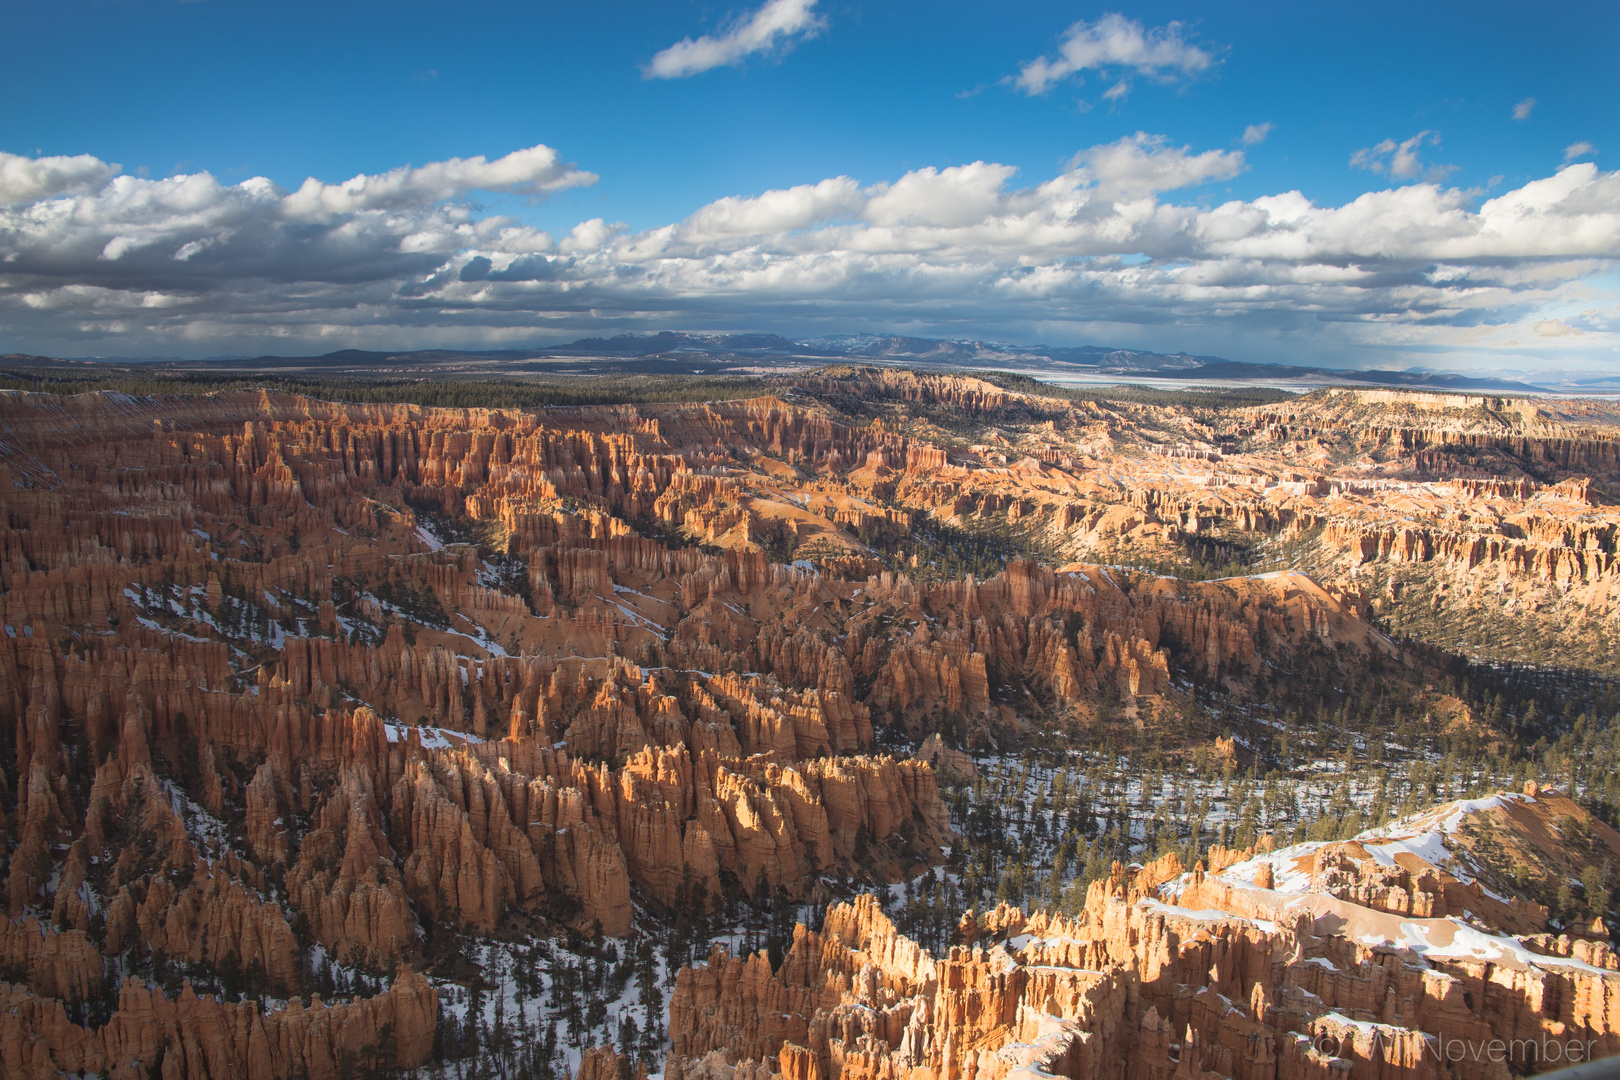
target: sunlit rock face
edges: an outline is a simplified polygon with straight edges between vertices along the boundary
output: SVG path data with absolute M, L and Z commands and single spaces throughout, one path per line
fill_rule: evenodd
M 1562 795 L 1530 786 L 1527 792 L 1449 803 L 1346 842 L 1211 852 L 1212 865 L 1183 872 L 1174 854 L 1145 867 L 1115 866 L 1112 878 L 1094 882 L 1076 919 L 1002 907 L 963 919 L 948 957 L 935 957 L 898 934 L 870 896 L 831 909 L 819 934 L 799 926 L 789 955 L 774 973 L 762 956 L 732 957 L 718 947 L 703 964 L 682 971 L 670 1007 L 671 1055 L 666 1076 L 707 1077 L 723 1065 L 788 1077 L 1299 1077 L 1303 1076 L 1500 1077 L 1620 1053 L 1620 961 L 1600 929 L 1548 934 L 1546 908 L 1494 893 L 1481 879 L 1501 872 L 1507 848 L 1537 848 L 1557 859 L 1559 821 L 1576 821 L 1611 853 L 1620 853 L 1620 836 Z

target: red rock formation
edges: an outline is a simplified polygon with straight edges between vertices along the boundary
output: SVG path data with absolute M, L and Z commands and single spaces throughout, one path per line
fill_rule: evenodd
M 402 880 L 391 856 L 369 776 L 351 767 L 343 770 L 341 782 L 322 804 L 314 825 L 300 846 L 298 861 L 287 873 L 286 886 L 291 904 L 307 920 L 316 939 L 328 947 L 339 961 L 377 968 L 389 967 L 410 947 L 415 922 Z
M 713 1054 L 773 1062 L 779 1076 L 870 1077 L 1007 1077 L 1017 1074 L 1161 1078 L 1205 1075 L 1257 1080 L 1333 1074 L 1483 1080 L 1526 1065 L 1526 1047 L 1577 1046 L 1582 1059 L 1620 1053 L 1620 959 L 1603 943 L 1513 934 L 1488 923 L 1489 907 L 1462 918 L 1386 912 L 1407 907 L 1364 871 L 1348 883 L 1341 849 L 1307 848 L 1221 854 L 1224 877 L 1199 868 L 1183 876 L 1174 857 L 1093 883 L 1077 920 L 1003 907 L 963 922 L 962 945 L 938 960 L 897 934 L 870 896 L 830 910 L 820 935 L 799 927 L 783 964 L 773 972 L 762 955 L 736 959 L 717 947 L 703 965 L 682 969 L 670 1004 L 671 1076 L 713 1071 Z M 1440 898 L 1459 881 L 1430 866 Z M 1430 817 L 1444 822 L 1457 808 L 1446 805 Z M 1507 801 L 1509 819 L 1528 805 Z M 1360 844 L 1375 847 L 1387 841 L 1369 834 Z M 1506 920 L 1521 913 L 1497 904 Z M 1401 827 L 1427 828 L 1424 817 Z
M 1324 589 L 1302 575 L 1201 585 L 1128 577 L 1085 564 L 1054 571 L 1016 560 L 992 580 L 931 581 L 879 566 L 878 546 L 906 535 L 924 513 L 1064 532 L 1073 547 L 1229 525 L 1269 532 L 1327 519 L 1251 489 L 1128 490 L 1101 475 L 1099 432 L 1118 417 L 1095 403 L 1044 404 L 972 379 L 868 373 L 836 386 L 815 375 L 800 388 L 1009 420 L 990 444 L 947 450 L 885 423 L 849 423 L 773 398 L 711 404 L 526 411 L 341 404 L 260 392 L 146 400 L 7 394 L 0 401 L 0 719 L 15 755 L 0 783 L 8 929 L 0 955 L 29 974 L 14 987 L 9 1070 L 112 1068 L 162 1052 L 184 1078 L 250 1062 L 264 1075 L 325 1075 L 379 1032 L 399 994 L 346 1006 L 360 1042 L 330 1033 L 339 1006 L 266 1012 L 126 987 L 120 1019 L 91 1034 L 67 1024 L 59 1004 L 93 999 L 107 966 L 150 959 L 241 970 L 254 997 L 302 995 L 312 949 L 374 973 L 420 958 L 425 929 L 488 935 L 549 918 L 616 935 L 631 929 L 633 889 L 647 911 L 734 888 L 812 895 L 820 875 L 853 868 L 887 879 L 939 862 L 949 823 L 928 763 L 872 752 L 877 724 L 925 737 L 947 726 L 987 743 L 1016 735 L 1022 721 L 991 689 L 1017 683 L 1079 716 L 1114 694 L 1151 719 L 1177 672 L 1249 686 L 1293 655 L 1382 648 L 1353 589 Z M 756 1050 L 744 1080 L 781 1067 L 783 1038 L 813 1054 L 790 1067 L 880 1075 L 884 1052 L 932 1022 L 909 1004 L 917 974 L 894 974 L 881 1022 L 829 998 L 824 1028 L 810 1023 L 820 1004 L 788 1002 L 805 1023 Z M 902 947 L 833 921 L 835 946 L 805 942 L 786 990 L 826 998 L 825 971 L 856 986 L 839 948 L 889 958 Z M 1581 553 L 1580 574 L 1607 574 L 1608 534 L 1596 519 L 1560 534 L 1550 512 L 1514 542 Z M 1175 468 L 1229 466 L 1211 425 L 1189 419 Z M 938 961 L 1016 1013 L 1023 993 L 976 960 Z M 1074 1016 L 1107 1006 L 1088 980 L 1067 976 L 1040 989 Z M 431 1045 L 434 1016 L 417 990 L 392 1031 L 401 1047 Z M 1471 500 L 1551 498 L 1548 492 L 1478 487 Z M 994 1028 L 951 1014 L 952 1040 L 975 1039 Z M 1426 549 L 1415 537 L 1378 543 L 1379 560 Z M 814 543 L 828 556 L 783 565 L 781 548 Z M 686 533 L 678 546 L 642 536 L 636 522 Z M 1277 417 L 1256 426 L 1254 439 L 1282 437 Z M 1550 562 L 1554 579 L 1577 573 L 1562 554 Z M 929 756 L 966 772 L 943 742 Z M 1298 500 L 1323 487 L 1300 471 Z M 768 997 L 771 972 L 749 976 Z
M 302 1003 L 296 999 L 283 1009 L 261 1012 L 256 1003 L 228 1004 L 194 994 L 189 986 L 173 1001 L 133 980 L 120 989 L 117 1010 L 102 1028 L 88 1029 L 72 1024 L 60 1002 L 34 996 L 22 988 L 0 982 L 0 1076 L 21 1077 L 84 1072 L 119 1075 L 145 1075 L 143 1068 L 161 1064 L 164 1076 L 199 1078 L 229 1074 L 232 1069 L 249 1076 L 307 1075 L 312 1080 L 339 1080 L 363 1066 L 412 1068 L 429 1060 L 437 1008 L 437 992 L 419 975 L 404 967 L 386 994 L 345 1004 Z
M 582 1052 L 579 1070 L 574 1076 L 574 1080 L 621 1080 L 621 1068 L 628 1064 L 610 1046 L 588 1047 Z M 645 1067 L 641 1067 L 639 1080 L 645 1080 Z
M 6 971 L 26 973 L 28 988 L 38 995 L 73 1002 L 82 1001 L 100 990 L 105 970 L 101 953 L 84 930 L 53 931 L 34 918 L 9 921 L 0 927 L 0 964 Z

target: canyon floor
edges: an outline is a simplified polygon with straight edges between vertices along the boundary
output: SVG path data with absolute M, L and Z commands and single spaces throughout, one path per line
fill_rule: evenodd
M 985 378 L 847 365 L 737 381 L 656 379 L 331 385 L 325 392 L 108 383 L 79 394 L 0 389 L 0 890 L 0 1077 L 578 1077 L 582 1080 L 1000 1080 L 1005 1077 L 1508 1078 L 1620 1051 L 1620 961 L 1616 955 L 1620 804 L 1620 409 L 1610 402 L 1332 388 L 1306 394 L 1056 389 L 1016 375 Z

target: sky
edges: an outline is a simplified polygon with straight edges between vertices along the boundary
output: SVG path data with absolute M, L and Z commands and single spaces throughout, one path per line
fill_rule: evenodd
M 667 330 L 909 334 L 1030 344 L 1100 344 L 1267 362 L 1479 372 L 1620 374 L 1620 83 L 1612 74 L 1620 6 L 1610 3 L 1113 4 L 778 0 L 755 3 L 392 3 L 218 0 L 3 0 L 11 47 L 0 91 L 0 351 L 85 356 L 304 354 L 342 348 L 523 348 L 607 333 Z

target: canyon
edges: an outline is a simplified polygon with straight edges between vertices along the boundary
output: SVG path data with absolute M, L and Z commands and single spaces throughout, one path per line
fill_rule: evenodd
M 901 934 L 872 894 L 956 874 L 963 825 L 951 799 L 972 801 L 989 759 L 1052 743 L 1172 753 L 1258 772 L 1277 763 L 1278 701 L 1371 678 L 1401 691 L 1406 710 L 1504 752 L 1531 722 L 1502 721 L 1444 684 L 1437 648 L 1489 662 L 1549 650 L 1591 675 L 1609 671 L 1620 452 L 1607 406 L 1349 389 L 1242 408 L 1050 396 L 966 376 L 834 367 L 775 380 L 775 395 L 727 401 L 517 409 L 344 402 L 263 391 L 160 396 L 0 391 L 0 869 L 7 917 L 0 929 L 0 1078 L 76 1073 L 175 1080 L 442 1071 L 468 1039 L 497 1040 L 480 971 L 517 971 L 557 998 L 563 952 L 605 969 L 672 925 L 749 909 L 783 920 L 781 949 L 663 964 L 668 1015 L 645 988 L 613 999 L 619 1024 L 638 1016 L 639 1061 L 605 1046 L 569 1047 L 570 1069 L 604 1079 L 662 1066 L 668 1080 L 1013 1075 L 1294 1077 L 1351 1064 L 1357 1075 L 1503 1075 L 1427 1061 L 1422 1033 L 1587 1039 L 1615 1054 L 1616 967 L 1604 927 L 1558 926 L 1511 869 L 1383 860 L 1361 839 L 1242 851 L 1220 846 L 1110 869 L 1072 914 L 1002 905 L 965 916 L 941 957 Z M 1492 824 L 1481 861 L 1507 847 L 1546 863 L 1564 817 L 1596 840 L 1564 862 L 1574 878 L 1620 847 L 1583 802 L 1524 794 L 1472 814 L 1554 814 L 1539 825 Z M 1376 1030 L 1381 1050 L 1326 1056 L 1310 1041 L 1331 1028 L 1359 1048 Z M 1402 917 L 1430 934 L 1417 975 Z

